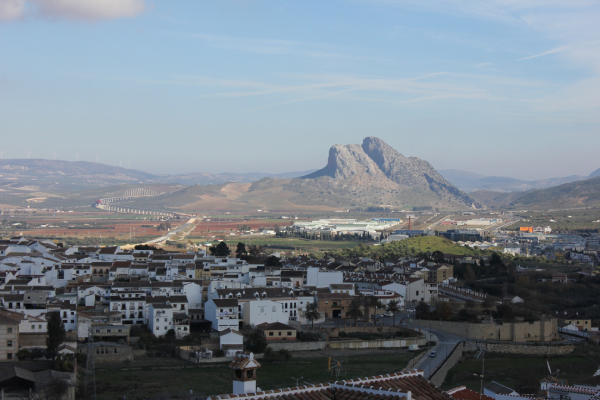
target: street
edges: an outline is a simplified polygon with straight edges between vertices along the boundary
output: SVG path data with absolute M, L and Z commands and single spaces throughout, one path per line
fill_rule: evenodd
M 396 324 L 401 327 L 416 328 L 421 329 L 427 340 L 436 342 L 436 345 L 427 350 L 427 354 L 417 363 L 415 367 L 424 371 L 425 378 L 429 378 L 430 374 L 439 366 L 453 349 L 458 342 L 467 340 L 467 338 L 437 330 L 435 328 L 435 321 L 422 321 L 413 319 L 414 314 L 402 313 L 395 316 Z M 326 327 L 335 327 L 339 325 L 354 325 L 354 319 L 333 319 L 329 318 L 324 322 L 315 325 L 315 327 L 319 326 Z M 375 320 L 377 326 L 392 326 L 393 317 L 386 317 Z M 358 321 L 356 326 L 373 326 L 373 322 L 366 323 Z M 436 357 L 429 357 L 430 351 L 436 351 Z M 310 323 L 302 326 L 309 327 Z

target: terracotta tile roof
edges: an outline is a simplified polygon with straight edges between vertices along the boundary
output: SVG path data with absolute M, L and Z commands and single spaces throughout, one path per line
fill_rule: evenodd
M 464 386 L 461 386 L 447 391 L 446 393 L 453 397 L 454 399 L 459 400 L 494 400 L 494 398 L 486 395 L 484 395 L 469 389 Z

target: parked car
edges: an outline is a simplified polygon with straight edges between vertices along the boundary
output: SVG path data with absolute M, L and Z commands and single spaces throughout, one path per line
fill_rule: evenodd
M 409 308 L 411 309 L 407 309 L 406 312 L 410 313 L 414 313 L 416 310 L 413 308 Z
M 436 351 L 431 351 L 429 356 L 432 357 L 436 357 Z
M 392 317 L 394 314 L 391 312 L 387 312 L 384 314 L 382 314 L 386 317 Z

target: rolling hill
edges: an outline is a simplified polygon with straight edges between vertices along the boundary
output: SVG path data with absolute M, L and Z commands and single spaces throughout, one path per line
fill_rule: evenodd
M 502 192 L 518 192 L 536 189 L 543 189 L 588 178 L 584 176 L 574 175 L 565 177 L 542 179 L 530 181 L 517 179 L 508 177 L 488 176 L 461 170 L 450 169 L 448 170 L 440 170 L 439 173 L 451 183 L 468 193 L 472 193 L 479 190 Z M 599 177 L 600 175 L 600 170 L 597 171 Z

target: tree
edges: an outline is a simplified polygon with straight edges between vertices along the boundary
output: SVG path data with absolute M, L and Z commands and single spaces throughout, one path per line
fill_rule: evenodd
M 61 343 L 63 343 L 66 337 L 66 333 L 64 325 L 59 313 L 60 312 L 51 312 L 48 319 L 47 328 L 48 337 L 46 338 L 46 342 L 47 348 L 49 353 L 54 360 L 58 352 L 58 348 Z
M 443 253 L 441 251 L 437 250 L 431 254 L 431 256 L 432 260 L 437 263 L 443 263 L 445 262 L 445 258 Z
M 279 258 L 273 255 L 267 257 L 264 263 L 265 266 L 281 266 L 281 263 Z
M 482 306 L 483 309 L 487 311 L 494 306 L 494 301 L 491 296 L 487 295 L 486 296 L 484 299 Z
M 320 313 L 318 309 L 318 304 L 313 302 L 314 303 L 310 303 L 306 306 L 307 310 L 305 314 L 306 319 L 310 320 L 312 325 L 312 329 L 314 330 L 314 320 L 318 320 L 320 317 Z
M 247 253 L 246 247 L 244 243 L 240 242 L 237 244 L 236 255 L 239 258 Z
M 415 317 L 419 319 L 424 318 L 422 319 L 426 319 L 429 318 L 431 313 L 430 311 L 430 307 L 427 303 L 423 302 L 421 302 L 416 306 L 415 311 Z
M 226 243 L 224 241 L 220 241 L 216 246 L 212 246 L 208 249 L 210 250 L 211 254 L 217 257 L 225 257 L 229 256 L 230 252 L 230 250 Z
M 354 298 L 349 305 L 347 313 L 350 316 L 354 318 L 354 323 L 356 327 L 357 319 L 363 315 L 363 313 L 361 309 L 361 302 L 358 298 Z
M 254 353 L 263 353 L 267 347 L 267 343 L 266 339 L 257 328 L 250 336 L 248 343 L 247 348 Z
M 388 312 L 391 312 L 393 317 L 393 326 L 395 326 L 395 315 L 401 311 L 401 309 L 398 301 L 394 300 L 393 300 L 389 302 L 386 308 L 387 313 Z

